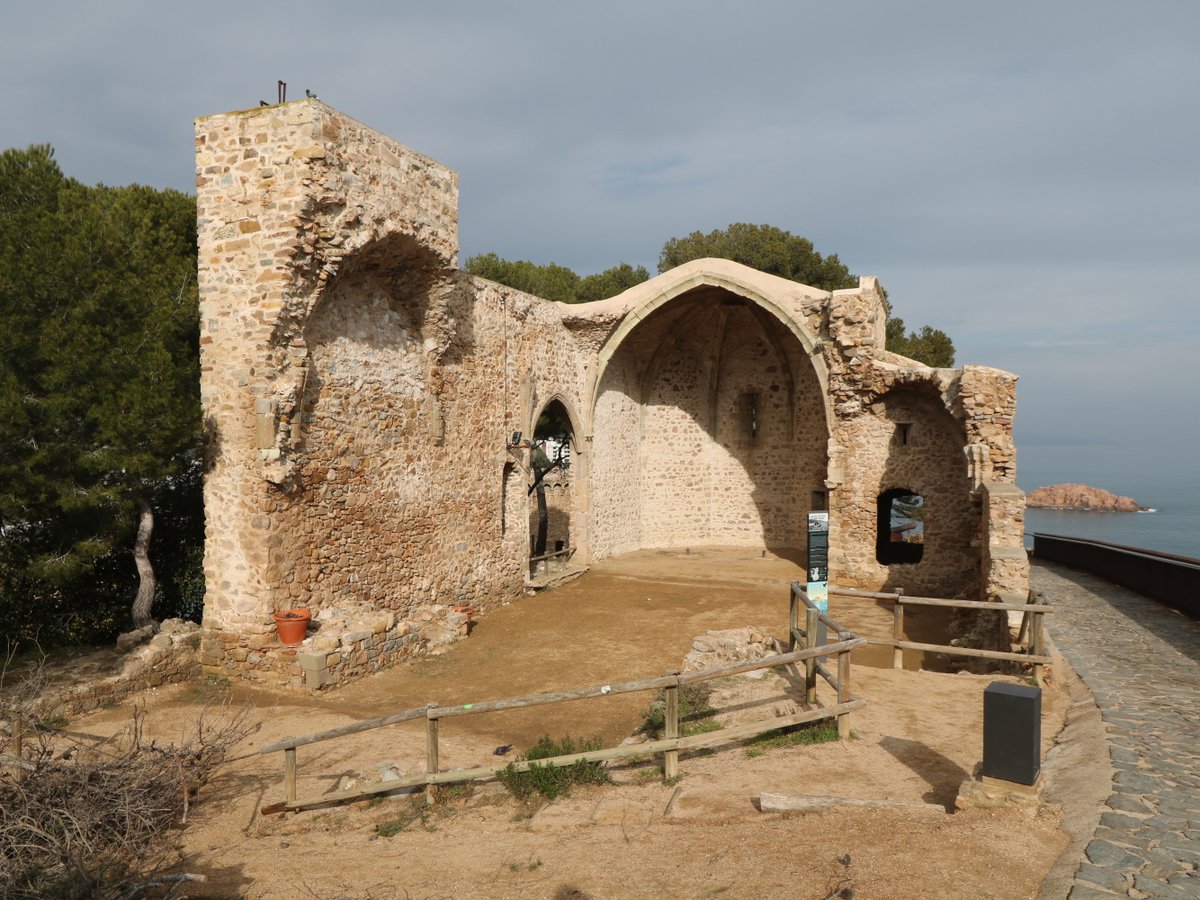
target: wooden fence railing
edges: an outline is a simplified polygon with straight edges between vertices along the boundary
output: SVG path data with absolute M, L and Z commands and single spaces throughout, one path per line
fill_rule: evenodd
M 567 766 L 580 761 L 604 761 L 663 753 L 665 778 L 674 778 L 678 773 L 678 755 L 680 751 L 743 740 L 782 728 L 828 718 L 837 718 L 839 737 L 849 736 L 849 713 L 865 706 L 867 701 L 850 696 L 850 652 L 867 642 L 838 626 L 836 642 L 690 673 L 671 672 L 661 677 L 528 696 L 443 707 L 436 703 L 302 736 L 281 739 L 261 747 L 259 755 L 283 751 L 285 801 L 263 807 L 262 814 L 282 813 L 342 801 L 355 800 L 404 788 L 424 786 L 432 802 L 434 786 L 491 777 L 508 768 L 508 764 L 440 772 L 439 765 L 439 732 L 441 720 L 458 717 L 650 690 L 665 690 L 664 739 L 511 764 L 516 771 L 526 771 L 532 766 Z M 815 673 L 820 673 L 837 689 L 837 704 L 684 737 L 679 736 L 678 690 L 682 686 L 751 671 L 802 662 L 806 664 L 806 701 L 815 703 Z M 297 797 L 297 748 L 423 717 L 426 721 L 426 771 L 358 788 L 304 798 Z M 838 679 L 832 679 L 816 661 L 818 657 L 837 656 Z
M 893 668 L 902 668 L 902 651 L 906 649 L 951 655 L 1015 661 L 1032 664 L 1034 679 L 1039 686 L 1043 683 L 1043 666 L 1051 661 L 1045 650 L 1044 615 L 1053 610 L 1049 605 L 1034 603 L 1019 604 L 906 596 L 902 591 L 878 592 L 832 586 L 828 587 L 831 595 L 893 602 L 893 633 L 891 638 L 864 636 L 866 643 L 893 647 Z M 1018 635 L 1018 642 L 1027 643 L 1030 652 L 1018 652 L 978 649 L 952 645 L 923 643 L 903 640 L 905 606 L 922 606 L 999 611 L 1016 611 L 1024 613 Z M 793 598 L 799 588 L 799 584 L 793 584 Z
M 545 574 L 549 572 L 552 561 L 556 563 L 559 570 L 564 569 L 577 548 L 565 547 L 563 549 L 552 551 L 541 555 L 529 557 L 530 575 Z
M 858 638 L 818 608 L 798 582 L 793 582 L 791 586 L 791 598 L 789 610 L 789 651 L 794 652 L 801 643 L 807 652 L 817 648 L 821 638 L 819 625 L 824 624 L 829 631 L 838 636 L 838 642 L 857 640 L 866 643 L 866 639 Z M 850 699 L 850 657 L 848 653 L 838 655 L 836 677 L 822 663 L 827 654 L 819 653 L 805 657 L 805 699 L 808 704 L 816 701 L 816 679 L 819 674 L 836 692 L 839 703 Z M 847 717 L 838 717 L 839 738 L 844 739 L 849 736 L 849 723 Z M 802 606 L 805 611 L 805 628 L 799 628 L 799 612 Z

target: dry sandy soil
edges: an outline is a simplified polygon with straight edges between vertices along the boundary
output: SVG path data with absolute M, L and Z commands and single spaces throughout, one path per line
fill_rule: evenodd
M 209 684 L 163 689 L 145 698 L 150 732 L 171 740 L 190 728 L 207 694 L 252 704 L 261 727 L 202 792 L 180 837 L 184 870 L 208 876 L 189 895 L 219 897 L 800 897 L 911 898 L 1020 898 L 1033 896 L 1067 841 L 1057 811 L 848 809 L 806 814 L 759 812 L 760 792 L 936 803 L 947 809 L 981 757 L 982 691 L 996 677 L 916 671 L 923 661 L 913 654 L 903 671 L 877 667 L 886 660 L 879 651 L 856 654 L 852 687 L 869 705 L 852 716 L 853 740 L 808 746 L 725 745 L 712 752 L 682 756 L 679 784 L 663 785 L 654 759 L 612 768 L 615 785 L 582 788 L 547 805 L 521 804 L 494 782 L 455 792 L 429 811 L 420 797 L 401 796 L 280 816 L 261 816 L 259 807 L 283 799 L 282 754 L 254 755 L 254 750 L 274 740 L 437 701 L 459 703 L 653 676 L 678 666 L 693 637 L 708 630 L 759 624 L 782 639 L 786 628 L 788 583 L 803 573 L 787 559 L 708 549 L 690 554 L 642 553 L 602 563 L 578 581 L 495 610 L 451 650 L 324 695 L 246 690 Z M 441 725 L 442 768 L 493 764 L 499 744 L 526 749 L 541 735 L 599 736 L 611 746 L 638 728 L 651 696 L 634 695 L 448 720 Z M 344 776 L 377 779 L 380 762 L 410 773 L 424 768 L 424 726 L 413 722 L 299 749 L 299 795 L 328 793 Z M 759 673 L 718 681 L 713 701 L 725 723 L 764 718 L 800 707 L 793 678 Z M 890 634 L 890 613 L 868 601 L 835 601 L 833 615 L 859 634 Z M 1052 681 L 1043 698 L 1043 744 L 1047 750 L 1063 721 L 1067 700 Z M 129 710 L 116 707 L 71 723 L 71 730 L 108 734 L 128 719 Z M 908 613 L 916 640 L 935 636 L 939 622 Z M 823 683 L 820 702 L 834 702 Z

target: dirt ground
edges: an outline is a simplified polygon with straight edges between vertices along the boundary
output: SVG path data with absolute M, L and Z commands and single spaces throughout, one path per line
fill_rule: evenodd
M 997 677 L 916 670 L 925 660 L 906 657 L 904 670 L 890 670 L 890 650 L 855 654 L 852 690 L 869 704 L 851 717 L 853 740 L 808 746 L 729 745 L 681 756 L 679 783 L 663 785 L 656 759 L 611 768 L 616 785 L 583 788 L 544 806 L 520 804 L 495 782 L 452 792 L 430 811 L 419 797 L 401 796 L 280 816 L 261 816 L 259 807 L 283 799 L 282 754 L 252 755 L 268 742 L 436 701 L 452 704 L 647 677 L 678 667 L 694 636 L 709 630 L 759 624 L 782 639 L 786 629 L 789 582 L 804 575 L 791 560 L 736 551 L 704 550 L 688 554 L 644 552 L 604 562 L 576 582 L 508 605 L 484 616 L 470 637 L 445 652 L 323 695 L 240 689 L 209 683 L 160 690 L 146 697 L 149 730 L 169 740 L 188 730 L 207 696 L 252 703 L 261 728 L 202 792 L 181 837 L 184 870 L 208 876 L 189 895 L 216 897 L 808 897 L 903 898 L 1031 898 L 1067 841 L 1056 811 L 857 809 L 805 814 L 759 812 L 756 803 L 761 792 L 924 802 L 951 809 L 958 789 L 982 757 L 982 690 Z M 618 743 L 641 724 L 650 694 L 633 695 L 447 720 L 441 727 L 442 769 L 493 764 L 498 745 L 515 744 L 514 756 L 543 735 L 600 736 L 606 746 Z M 378 779 L 381 763 L 408 773 L 424 769 L 424 723 L 408 723 L 299 749 L 298 795 L 305 798 L 335 790 L 343 778 Z M 713 702 L 725 723 L 785 714 L 803 706 L 791 679 L 772 672 L 717 681 Z M 833 615 L 861 635 L 890 635 L 891 612 L 865 600 L 834 600 Z M 1053 680 L 1043 696 L 1043 745 L 1049 749 L 1068 705 Z M 128 721 L 129 709 L 114 708 L 71 723 L 72 730 L 105 735 Z M 922 612 L 907 622 L 916 641 L 935 637 L 939 623 Z M 822 683 L 821 703 L 834 702 Z

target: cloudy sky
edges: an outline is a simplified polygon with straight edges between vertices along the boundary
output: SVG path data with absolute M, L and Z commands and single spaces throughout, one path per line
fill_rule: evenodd
M 586 274 L 624 260 L 653 269 L 666 238 L 741 221 L 772 224 L 803 235 L 859 273 L 878 275 L 909 326 L 930 323 L 951 333 L 963 361 L 998 366 L 1020 374 L 1018 432 L 1022 487 L 1075 478 L 1125 493 L 1177 479 L 1200 484 L 1200 87 L 1200 4 L 1192 0 L 969 3 L 875 0 L 832 2 L 610 2 L 278 3 L 46 2 L 9 5 L 0 34 L 0 147 L 51 142 L 66 173 L 85 181 L 192 189 L 192 119 L 276 99 L 276 80 L 288 81 L 290 99 L 312 90 L 335 107 L 460 171 L 462 251 L 562 263 Z

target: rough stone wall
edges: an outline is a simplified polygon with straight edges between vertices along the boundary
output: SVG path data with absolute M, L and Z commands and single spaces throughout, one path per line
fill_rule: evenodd
M 845 483 L 833 493 L 833 516 L 843 536 L 855 535 L 856 539 L 841 538 L 839 564 L 830 577 L 841 584 L 889 590 L 900 588 L 913 595 L 975 599 L 978 592 L 979 551 L 977 541 L 980 525 L 979 506 L 972 496 L 963 449 L 963 430 L 942 404 L 938 394 L 909 387 L 891 391 L 840 422 L 839 437 L 845 444 Z M 876 559 L 878 497 L 892 489 L 907 489 L 924 497 L 924 551 L 920 562 L 883 564 Z
M 933 370 L 885 352 L 883 294 L 874 279 L 831 294 L 718 260 L 694 261 L 611 299 L 567 308 L 457 271 L 457 175 L 313 100 L 200 119 L 196 129 L 202 331 L 202 395 L 206 420 L 206 616 L 200 661 L 211 670 L 312 687 L 334 684 L 452 640 L 464 631 L 457 604 L 486 608 L 524 589 L 529 551 L 528 449 L 508 446 L 514 431 L 528 436 L 547 403 L 562 402 L 574 429 L 570 482 L 551 487 L 551 541 L 568 539 L 583 561 L 647 547 L 713 544 L 802 548 L 813 491 L 830 490 L 832 580 L 954 596 L 1007 596 L 1024 589 L 1012 436 L 1016 376 L 984 367 Z M 875 560 L 876 497 L 891 486 L 918 490 L 928 501 L 926 556 L 917 564 L 883 566 Z M 296 651 L 279 647 L 269 614 L 295 605 L 314 611 L 315 629 Z M 911 424 L 910 445 L 894 445 L 899 423 Z
M 318 102 L 303 102 L 203 119 L 197 122 L 197 184 L 200 221 L 203 397 L 208 426 L 206 489 L 208 593 L 202 661 L 209 667 L 306 679 L 289 654 L 278 650 L 269 613 L 293 606 L 365 617 L 374 609 L 398 613 L 384 632 L 355 641 L 351 654 L 326 653 L 322 679 L 338 680 L 356 655 L 359 669 L 417 652 L 430 642 L 418 636 L 425 612 L 438 620 L 450 604 L 496 602 L 523 588 L 526 545 L 523 529 L 506 529 L 504 511 L 517 463 L 505 445 L 508 432 L 528 426 L 528 403 L 540 390 L 562 393 L 578 405 L 580 360 L 554 305 L 455 272 L 457 179 L 453 172 L 365 128 Z M 530 370 L 538 373 L 537 391 L 528 388 Z
M 1008 603 L 1022 603 L 1027 601 L 1029 562 L 1024 546 L 1024 495 L 1014 484 L 994 481 L 984 481 L 980 490 L 983 509 L 983 520 L 981 572 L 983 599 Z
M 419 227 L 425 251 L 448 266 L 457 251 L 457 182 L 453 172 L 377 134 L 318 102 L 302 102 L 199 119 L 196 124 L 202 395 L 208 429 L 206 578 L 213 587 L 206 600 L 208 615 L 223 623 L 265 631 L 264 607 L 273 604 L 278 587 L 277 567 L 293 562 L 282 554 L 283 533 L 279 516 L 288 506 L 286 491 L 296 472 L 290 463 L 291 421 L 308 360 L 300 332 L 303 322 L 345 257 L 386 235 L 410 235 Z M 352 144 L 355 149 L 353 164 L 339 150 Z

